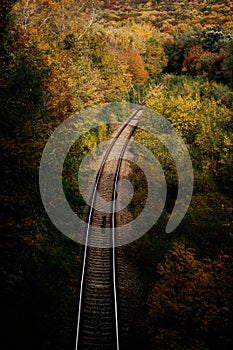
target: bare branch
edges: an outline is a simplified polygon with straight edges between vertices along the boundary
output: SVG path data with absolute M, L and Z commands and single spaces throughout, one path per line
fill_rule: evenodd
M 82 32 L 78 38 L 79 40 L 82 36 L 86 35 L 85 34 L 92 25 L 94 21 L 96 12 L 96 6 L 94 0 L 90 1 L 92 2 L 92 13 L 91 18 L 89 23 L 85 29 L 83 33 Z

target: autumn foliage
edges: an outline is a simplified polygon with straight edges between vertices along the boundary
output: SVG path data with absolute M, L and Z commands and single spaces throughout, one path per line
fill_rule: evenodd
M 228 256 L 221 256 L 216 260 L 209 259 L 199 260 L 195 256 L 193 251 L 182 244 L 175 243 L 173 248 L 165 258 L 165 262 L 158 265 L 158 270 L 160 278 L 150 295 L 149 299 L 151 323 L 150 328 L 155 338 L 156 345 L 161 349 L 202 349 L 228 346 L 230 331 L 232 326 L 233 316 L 231 307 L 233 298 L 232 259 Z
M 76 317 L 77 287 L 79 283 L 81 265 L 80 256 L 81 247 L 65 239 L 51 224 L 42 206 L 38 184 L 38 172 L 42 151 L 49 137 L 60 123 L 72 114 L 88 107 L 114 101 L 140 103 L 145 99 L 147 107 L 161 114 L 170 121 L 187 144 L 194 167 L 194 192 L 187 215 L 172 235 L 165 235 L 164 230 L 177 195 L 177 175 L 174 163 L 164 148 L 148 133 L 142 130 L 136 132 L 135 139 L 150 149 L 159 160 L 165 173 L 168 190 L 168 197 L 160 221 L 149 233 L 128 247 L 129 255 L 145 274 L 143 299 L 145 321 L 135 320 L 145 332 L 140 337 L 151 340 L 148 349 L 232 349 L 232 333 L 232 264 L 233 248 L 232 233 L 233 211 L 232 195 L 233 133 L 233 30 L 231 1 L 163 1 L 21 0 L 2 0 L 0 4 L 0 60 L 1 66 L 0 85 L 1 191 L 2 251 L 3 263 L 0 274 L 4 295 L 5 312 L 4 321 L 6 326 L 5 339 L 7 349 L 22 347 L 27 350 L 73 349 L 73 336 Z M 77 169 L 84 155 L 101 140 L 109 136 L 110 130 L 104 126 L 83 136 L 70 152 L 64 167 L 64 186 L 68 200 L 82 213 L 84 202 L 77 189 Z M 131 207 L 132 215 L 141 212 L 146 198 L 146 184 L 141 172 L 132 168 L 132 176 L 135 181 L 134 202 Z M 12 326 L 16 335 L 12 338 Z M 145 305 L 149 293 L 149 303 Z

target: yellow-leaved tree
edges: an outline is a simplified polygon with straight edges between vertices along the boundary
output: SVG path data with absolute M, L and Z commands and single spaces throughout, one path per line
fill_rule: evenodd
M 232 307 L 233 293 L 233 287 L 232 260 L 228 255 L 220 256 L 218 260 L 213 260 L 209 258 L 201 260 L 197 259 L 192 249 L 188 248 L 183 244 L 175 243 L 173 248 L 165 258 L 165 262 L 158 265 L 158 271 L 160 278 L 156 284 L 149 297 L 150 317 L 151 321 L 150 326 L 150 330 L 154 338 L 157 348 L 162 349 L 175 349 L 179 350 L 188 349 L 196 349 L 223 348 L 228 345 L 232 320 L 233 311 Z

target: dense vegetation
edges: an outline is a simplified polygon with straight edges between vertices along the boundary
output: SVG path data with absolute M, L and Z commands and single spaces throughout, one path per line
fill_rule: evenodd
M 129 246 L 129 257 L 140 267 L 144 281 L 143 297 L 147 306 L 143 319 L 149 336 L 148 349 L 231 349 L 233 341 L 233 280 L 232 271 L 233 243 L 232 233 L 233 211 L 232 194 L 233 126 L 233 38 L 232 5 L 230 1 L 118 1 L 32 0 L 2 0 L 0 7 L 0 47 L 1 75 L 0 79 L 1 133 L 1 176 L 2 266 L 0 272 L 3 293 L 5 333 L 4 348 L 9 349 L 22 345 L 26 349 L 74 349 L 81 247 L 67 239 L 53 227 L 46 215 L 40 199 L 38 183 L 38 169 L 43 147 L 56 126 L 73 113 L 95 104 L 116 101 L 139 103 L 147 96 L 147 106 L 168 118 L 186 141 L 193 161 L 195 178 L 193 198 L 188 212 L 180 226 L 170 235 L 164 234 L 164 228 L 172 208 L 177 191 L 177 176 L 171 159 L 163 152 L 159 152 L 155 142 L 139 129 L 135 137 L 157 155 L 165 171 L 170 196 L 158 224 L 146 235 Z M 67 168 L 75 167 L 83 157 L 109 131 L 102 128 L 85 135 L 75 148 L 76 159 L 67 158 Z M 139 198 L 144 198 L 144 183 L 139 171 L 132 171 L 136 192 L 131 206 L 132 214 L 137 215 Z M 68 196 L 71 200 L 75 185 L 74 172 L 70 178 L 64 180 Z M 73 205 L 82 206 L 82 199 L 76 198 Z

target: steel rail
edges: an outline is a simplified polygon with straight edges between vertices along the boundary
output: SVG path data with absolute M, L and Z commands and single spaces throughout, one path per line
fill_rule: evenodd
M 125 122 L 113 139 L 109 145 L 101 162 L 101 165 L 96 177 L 94 188 L 92 194 L 92 198 L 88 213 L 88 218 L 86 235 L 84 252 L 83 257 L 82 275 L 81 276 L 80 289 L 79 298 L 78 313 L 77 328 L 76 335 L 75 350 L 78 350 L 79 341 L 80 327 L 81 316 L 83 295 L 84 283 L 85 274 L 86 266 L 86 262 L 89 236 L 91 225 L 94 208 L 94 204 L 98 187 L 103 171 L 105 165 L 108 157 L 115 144 L 119 137 L 132 120 L 142 108 L 140 105 L 131 115 Z M 113 275 L 114 281 L 114 298 L 115 318 L 116 330 L 117 350 L 119 350 L 119 335 L 118 328 L 117 311 L 116 288 L 115 253 L 115 248 L 114 251 L 114 263 L 113 267 L 114 271 Z M 128 138 L 127 144 L 124 148 L 124 153 L 129 141 Z M 118 161 L 119 166 L 119 162 L 120 158 Z M 114 215 L 111 216 L 114 217 Z
M 116 336 L 117 342 L 117 350 L 119 350 L 119 333 L 118 316 L 117 297 L 117 293 L 116 272 L 116 264 L 115 243 L 115 237 L 116 215 L 116 206 L 117 188 L 123 157 L 125 153 L 127 147 L 129 143 L 130 139 L 134 133 L 137 127 L 138 122 L 133 128 L 122 149 L 118 160 L 117 167 L 115 175 L 114 182 L 112 201 L 111 225 L 112 227 L 112 240 L 113 244 L 112 251 L 112 257 L 113 275 L 114 297 L 115 319 Z

